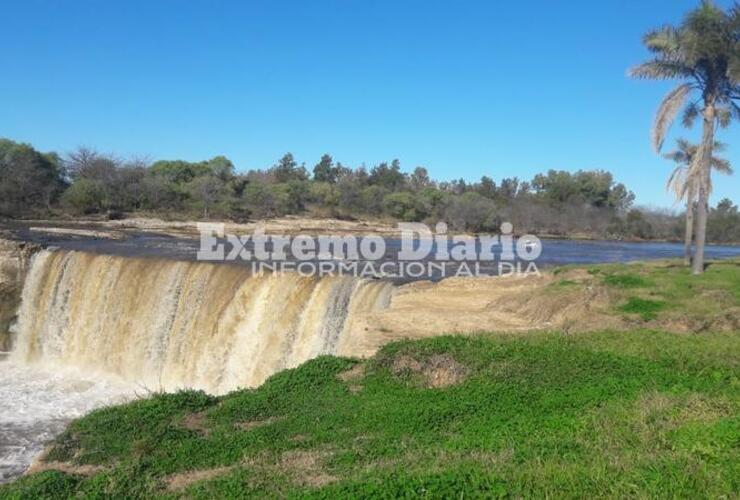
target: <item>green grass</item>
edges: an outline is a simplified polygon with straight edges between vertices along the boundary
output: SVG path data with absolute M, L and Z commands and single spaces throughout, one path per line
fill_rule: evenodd
M 102 466 L 98 472 L 86 476 L 49 471 L 25 477 L 0 489 L 0 498 L 86 497 L 223 497 L 288 498 L 411 497 L 443 498 L 492 497 L 643 497 L 736 498 L 740 485 L 740 333 L 674 334 L 649 330 L 579 334 L 540 333 L 512 336 L 488 334 L 471 337 L 446 337 L 389 344 L 352 376 L 337 377 L 356 367 L 359 361 L 325 356 L 276 375 L 258 389 L 238 391 L 219 398 L 192 391 L 155 397 L 96 411 L 74 422 L 56 441 L 48 460 Z M 429 388 L 426 368 L 436 359 L 464 367 L 465 378 L 446 388 Z M 212 475 L 173 491 L 166 486 L 175 474 L 216 469 Z
M 625 304 L 619 307 L 619 310 L 626 313 L 637 314 L 644 320 L 650 320 L 656 318 L 658 312 L 664 309 L 666 305 L 665 302 L 647 299 L 643 299 L 638 297 L 630 297 Z
M 574 286 L 578 284 L 576 281 L 564 279 L 561 279 L 553 283 L 553 286 L 559 287 L 563 287 Z
M 623 288 L 636 288 L 647 287 L 651 285 L 651 282 L 641 276 L 633 274 L 611 274 L 604 277 L 603 282 L 610 286 L 615 286 Z
M 559 294 L 570 292 L 572 300 L 583 300 L 583 290 L 606 290 L 602 296 L 607 298 L 607 308 L 598 312 L 621 315 L 631 320 L 653 321 L 650 326 L 673 330 L 685 331 L 740 330 L 740 259 L 709 262 L 705 272 L 698 276 L 692 274 L 690 269 L 677 260 L 597 265 L 586 268 L 575 266 L 566 266 L 556 269 L 558 278 L 549 289 Z M 557 286 L 564 282 L 572 285 L 567 287 Z M 573 281 L 579 286 L 572 286 Z

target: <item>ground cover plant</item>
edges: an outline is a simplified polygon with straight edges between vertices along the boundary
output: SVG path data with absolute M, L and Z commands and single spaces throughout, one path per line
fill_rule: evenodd
M 510 496 L 639 496 L 730 497 L 738 493 L 740 438 L 740 345 L 737 332 L 688 334 L 638 330 L 565 334 L 553 332 L 512 335 L 449 336 L 390 344 L 368 361 L 322 357 L 272 377 L 259 389 L 237 391 L 219 398 L 193 391 L 159 395 L 120 406 L 100 409 L 75 422 L 53 444 L 38 472 L 0 488 L 0 498 L 141 496 L 211 498 L 215 496 L 271 497 L 424 496 L 435 498 L 465 495 Z

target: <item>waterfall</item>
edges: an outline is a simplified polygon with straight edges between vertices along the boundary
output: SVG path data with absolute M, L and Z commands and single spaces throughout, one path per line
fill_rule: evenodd
M 388 283 L 344 276 L 308 277 L 294 273 L 251 275 L 249 269 L 242 266 L 101 255 L 83 252 L 43 250 L 34 255 L 24 284 L 11 359 L 22 363 L 67 366 L 114 374 L 152 390 L 201 389 L 217 395 L 241 387 L 254 387 L 279 370 L 293 367 L 321 354 L 352 353 L 351 344 L 361 333 L 352 331 L 362 315 L 388 306 L 393 287 Z

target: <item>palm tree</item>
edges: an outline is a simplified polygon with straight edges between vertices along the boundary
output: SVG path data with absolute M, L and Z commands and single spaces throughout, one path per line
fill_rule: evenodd
M 688 13 L 680 25 L 676 27 L 668 25 L 647 33 L 643 41 L 646 47 L 655 55 L 653 59 L 629 70 L 632 77 L 646 79 L 678 79 L 684 82 L 668 93 L 660 105 L 656 117 L 653 130 L 653 144 L 658 153 L 662 147 L 668 129 L 683 107 L 683 124 L 689 128 L 700 115 L 703 122 L 702 138 L 691 168 L 691 176 L 697 179 L 697 207 L 696 252 L 693 264 L 693 274 L 702 274 L 704 267 L 704 250 L 712 152 L 716 127 L 727 127 L 733 119 L 740 119 L 740 108 L 736 101 L 740 99 L 740 3 L 736 2 L 728 12 L 716 7 L 710 0 L 704 0 L 699 7 Z
M 684 261 L 686 265 L 691 265 L 691 249 L 693 233 L 694 205 L 698 191 L 698 183 L 696 177 L 692 175 L 692 167 L 700 147 L 680 138 L 677 142 L 677 149 L 664 155 L 665 158 L 674 161 L 677 165 L 669 177 L 666 187 L 669 191 L 673 191 L 676 197 L 676 201 L 686 200 L 685 244 L 684 255 Z M 726 175 L 731 175 L 733 171 L 728 160 L 713 155 L 711 159 L 711 168 Z M 722 152 L 725 148 L 725 144 L 715 141 L 712 148 L 714 152 Z M 712 189 L 711 184 L 708 185 L 708 195 Z

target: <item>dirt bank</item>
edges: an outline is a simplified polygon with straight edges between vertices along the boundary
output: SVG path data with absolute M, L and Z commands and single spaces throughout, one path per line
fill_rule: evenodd
M 568 333 L 611 329 L 625 331 L 648 328 L 686 334 L 740 331 L 740 305 L 737 292 L 740 288 L 740 258 L 710 262 L 704 276 L 695 277 L 677 260 L 594 265 L 587 267 L 566 267 L 523 277 L 451 278 L 437 283 L 417 282 L 398 287 L 388 308 L 368 313 L 340 346 L 342 355 L 370 356 L 387 342 L 402 339 L 415 339 L 450 333 L 503 332 L 513 333 L 537 330 L 550 330 Z
M 541 329 L 587 330 L 591 329 L 624 326 L 621 318 L 609 313 L 610 300 L 605 290 L 587 287 L 553 291 L 559 278 L 549 272 L 543 272 L 538 276 L 533 274 L 522 278 L 504 277 L 450 278 L 437 283 L 425 281 L 399 286 L 388 309 L 373 312 L 365 316 L 340 346 L 340 354 L 351 356 L 370 356 L 386 343 L 401 339 L 415 339 L 450 333 L 503 332 L 522 332 Z

